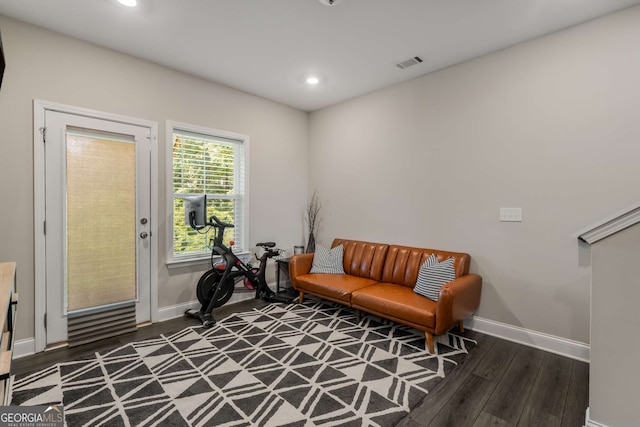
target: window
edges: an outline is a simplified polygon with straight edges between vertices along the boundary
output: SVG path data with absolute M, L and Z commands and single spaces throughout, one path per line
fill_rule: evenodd
M 205 193 L 207 197 L 207 216 L 216 215 L 221 221 L 233 223 L 236 227 L 225 230 L 224 242 L 228 245 L 234 240 L 233 250 L 237 252 L 247 251 L 245 217 L 246 196 L 245 185 L 245 166 L 248 137 L 225 132 L 172 122 L 167 124 L 167 135 L 171 135 L 170 147 L 171 171 L 170 196 L 172 217 L 170 235 L 172 236 L 168 263 L 196 260 L 210 257 L 211 251 L 209 245 L 213 235 L 213 230 L 197 232 L 185 223 L 184 200 L 186 196 Z

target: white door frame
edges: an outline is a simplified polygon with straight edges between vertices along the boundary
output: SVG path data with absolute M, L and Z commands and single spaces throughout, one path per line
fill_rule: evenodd
M 35 99 L 33 104 L 34 116 L 33 142 L 34 152 L 34 243 L 35 249 L 34 258 L 35 274 L 34 311 L 35 333 L 34 342 L 35 352 L 42 352 L 46 346 L 45 312 L 46 308 L 46 259 L 44 225 L 45 219 L 45 154 L 42 130 L 45 128 L 45 111 L 53 111 L 119 122 L 149 128 L 151 136 L 150 193 L 150 241 L 151 259 L 150 284 L 151 290 L 150 301 L 152 322 L 158 322 L 158 226 L 159 222 L 158 207 L 158 128 L 157 122 L 108 113 Z

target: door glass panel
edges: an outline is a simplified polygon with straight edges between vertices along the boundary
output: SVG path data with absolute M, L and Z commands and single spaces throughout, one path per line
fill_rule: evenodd
M 66 289 L 66 311 L 70 312 L 133 300 L 137 298 L 136 279 L 136 161 L 135 143 L 131 137 L 100 133 L 68 127 L 66 135 Z

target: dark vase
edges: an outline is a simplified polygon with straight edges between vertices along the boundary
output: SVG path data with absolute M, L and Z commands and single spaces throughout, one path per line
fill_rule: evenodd
M 315 238 L 313 232 L 311 232 L 308 239 L 307 246 L 305 252 L 307 253 L 311 253 L 315 252 Z

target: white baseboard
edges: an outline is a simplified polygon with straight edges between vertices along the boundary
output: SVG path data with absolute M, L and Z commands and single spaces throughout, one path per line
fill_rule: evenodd
M 174 305 L 173 306 L 163 307 L 158 310 L 158 322 L 161 322 L 184 316 L 184 312 L 189 309 L 200 309 L 201 305 L 198 301 L 191 301 L 191 302 Z M 33 337 L 25 339 L 15 340 L 14 345 L 13 358 L 16 359 L 28 356 L 35 354 L 35 339 Z M 235 292 L 227 303 L 230 304 L 254 298 L 256 294 L 249 292 L 245 293 Z
M 158 310 L 158 321 L 161 322 L 184 316 L 185 310 L 192 309 L 198 310 L 201 308 L 201 304 L 197 301 L 190 301 L 192 302 L 183 303 L 167 307 L 163 307 Z M 246 300 L 255 298 L 255 293 L 251 292 L 241 293 L 243 292 L 235 292 L 226 304 L 231 304 Z
M 15 359 L 35 354 L 35 340 L 32 336 L 31 338 L 25 338 L 27 339 L 16 340 L 14 343 L 13 358 Z
M 607 427 L 607 426 L 598 422 L 594 421 L 590 419 L 590 412 L 588 407 L 586 411 L 585 422 L 585 427 Z
M 158 322 L 161 322 L 180 317 L 184 316 L 185 311 L 192 309 L 200 309 L 201 306 L 198 301 L 190 301 L 190 302 L 178 304 L 173 306 L 163 307 L 158 309 Z
M 473 316 L 465 321 L 466 328 L 503 339 L 515 342 L 585 362 L 589 362 L 590 356 L 590 346 L 583 343 L 562 338 L 475 316 Z M 192 301 L 171 306 L 163 307 L 158 310 L 158 321 L 161 322 L 183 316 L 185 311 L 189 309 L 200 309 L 199 301 Z M 28 338 L 15 341 L 13 357 L 19 358 L 35 354 L 35 338 Z M 254 293 L 233 293 L 228 303 L 233 303 L 254 298 Z M 587 423 L 587 427 L 602 427 L 598 423 L 591 422 L 592 424 Z
M 588 363 L 590 359 L 590 346 L 587 344 L 515 326 L 475 316 L 473 316 L 464 322 L 465 327 L 472 330 L 546 351 Z

